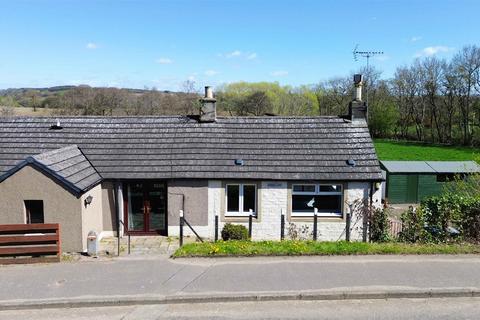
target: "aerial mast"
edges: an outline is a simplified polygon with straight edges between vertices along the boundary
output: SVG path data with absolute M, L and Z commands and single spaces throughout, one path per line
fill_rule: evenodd
M 358 48 L 358 43 L 354 48 L 353 52 L 354 60 L 358 62 L 358 58 L 361 57 L 366 58 L 367 64 L 367 75 L 365 75 L 366 81 L 367 82 L 366 89 L 366 103 L 368 107 L 368 99 L 369 95 L 368 94 L 369 86 L 367 81 L 369 80 L 367 78 L 370 74 L 369 59 L 374 56 L 378 55 L 382 55 L 385 53 L 382 51 L 359 51 Z

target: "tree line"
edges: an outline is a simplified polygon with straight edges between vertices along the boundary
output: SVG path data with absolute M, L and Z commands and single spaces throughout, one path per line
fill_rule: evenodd
M 364 101 L 368 95 L 368 114 L 370 131 L 374 137 L 390 138 L 447 144 L 480 145 L 480 48 L 474 45 L 463 47 L 449 60 L 432 57 L 418 58 L 409 65 L 399 66 L 391 79 L 383 79 L 381 71 L 374 68 L 362 68 L 356 72 L 364 74 Z M 277 83 L 235 83 L 222 86 L 218 92 L 219 102 L 223 110 L 232 115 L 258 115 L 269 113 L 284 115 L 345 115 L 353 95 L 353 73 L 347 76 L 332 78 L 315 85 L 297 87 L 281 86 Z
M 382 78 L 382 72 L 374 68 L 362 68 L 355 73 L 361 73 L 365 76 L 364 97 L 368 94 L 369 110 L 369 126 L 373 137 L 379 137 L 451 144 L 480 145 L 480 48 L 474 45 L 462 47 L 450 60 L 434 57 L 418 58 L 408 65 L 398 67 L 392 77 L 388 79 Z M 7 115 L 11 114 L 11 108 L 5 107 L 18 105 L 36 108 L 50 108 L 54 114 L 69 115 L 144 115 L 197 114 L 199 106 L 200 90 L 193 81 L 185 81 L 180 92 L 159 91 L 154 88 L 142 90 L 109 88 L 92 88 L 88 86 L 62 87 L 50 91 L 38 90 L 5 91 L 0 93 L 0 114 Z M 317 84 L 294 87 L 268 82 L 249 83 L 241 82 L 225 84 L 216 88 L 217 108 L 220 115 L 242 116 L 281 115 L 313 116 L 320 115 L 346 115 L 353 93 L 353 74 L 328 79 Z

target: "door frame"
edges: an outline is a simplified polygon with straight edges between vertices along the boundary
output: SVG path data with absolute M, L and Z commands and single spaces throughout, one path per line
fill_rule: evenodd
M 124 221 L 124 234 L 129 235 L 136 235 L 140 236 L 157 235 L 168 236 L 168 184 L 166 180 L 129 180 L 122 182 L 123 195 Z M 165 230 L 144 231 L 140 231 L 136 230 L 130 231 L 128 227 L 128 185 L 133 183 L 151 184 L 158 183 L 163 183 L 165 187 L 164 189 L 165 209 Z M 147 215 L 144 211 L 144 220 Z M 145 189 L 144 192 L 145 195 Z

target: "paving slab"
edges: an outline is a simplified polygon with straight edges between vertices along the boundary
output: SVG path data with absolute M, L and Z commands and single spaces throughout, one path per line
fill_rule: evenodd
M 87 301 L 127 299 L 139 300 L 145 297 L 157 302 L 163 299 L 180 299 L 184 297 L 193 301 L 213 297 L 219 300 L 252 297 L 256 299 L 299 299 L 329 294 L 331 299 L 334 295 L 340 295 L 344 298 L 350 294 L 369 293 L 371 297 L 406 293 L 410 295 L 433 296 L 432 292 L 464 296 L 480 295 L 480 255 L 446 256 L 385 256 L 238 258 L 192 259 L 170 259 L 166 256 L 133 255 L 116 259 L 86 260 L 70 263 L 5 266 L 0 267 L 0 303 L 20 301 L 25 302 L 44 299 L 51 302 L 57 299 L 87 299 Z

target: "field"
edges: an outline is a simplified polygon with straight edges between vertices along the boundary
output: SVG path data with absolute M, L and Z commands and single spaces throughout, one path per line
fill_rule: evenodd
M 376 139 L 374 142 L 376 150 L 380 160 L 415 160 L 438 161 L 458 161 L 475 160 L 480 163 L 480 149 L 460 146 L 453 146 L 433 145 L 422 143 Z
M 33 111 L 33 108 L 29 107 L 14 107 L 12 109 L 14 113 L 13 115 L 16 116 L 25 116 L 29 117 L 40 116 L 50 116 L 55 110 L 56 109 L 46 108 L 39 108 L 38 107 L 36 111 Z

